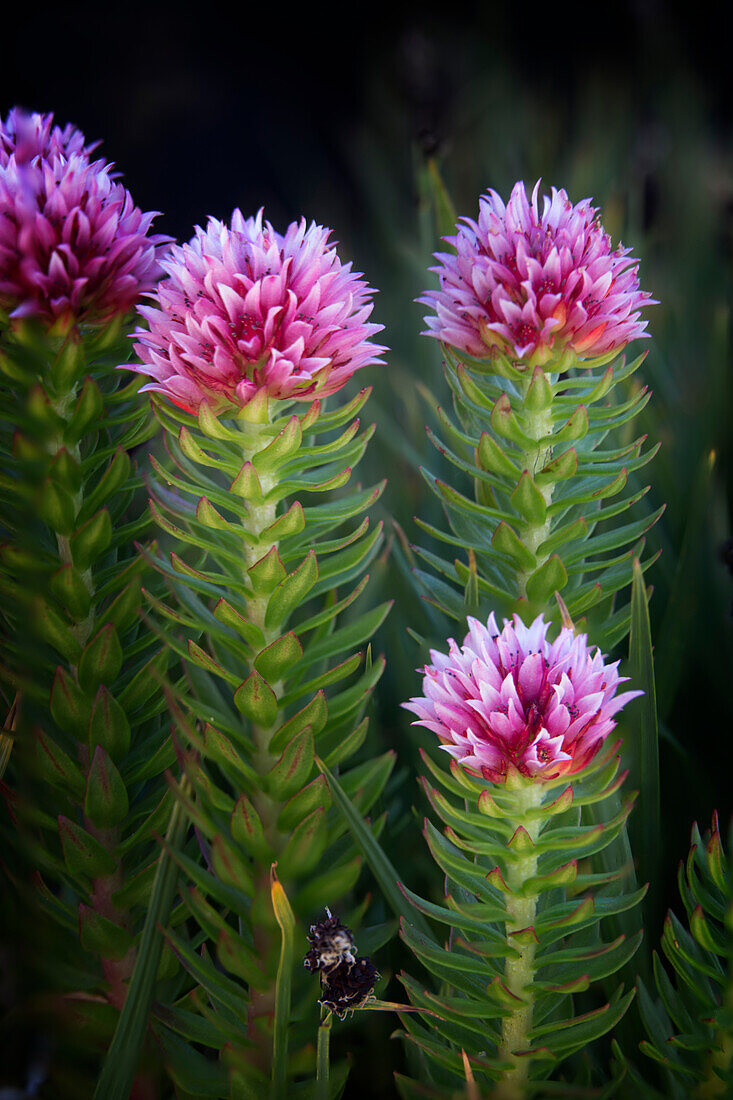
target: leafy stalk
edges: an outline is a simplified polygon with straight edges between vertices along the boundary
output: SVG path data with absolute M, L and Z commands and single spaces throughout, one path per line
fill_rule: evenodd
M 164 427 L 169 463 L 155 466 L 151 505 L 157 524 L 174 541 L 169 560 L 159 555 L 154 563 L 169 585 L 169 600 L 150 599 L 161 633 L 185 666 L 187 684 L 178 697 L 189 719 L 181 762 L 193 793 L 177 792 L 196 828 L 203 865 L 194 851 L 176 856 L 191 884 L 183 893 L 184 906 L 201 931 L 189 940 L 181 928 L 167 933 L 174 951 L 210 1003 L 207 1042 L 226 1058 L 233 1094 L 287 1090 L 301 1060 L 296 1041 L 307 1042 L 307 1011 L 297 1010 L 303 1025 L 290 1024 L 291 1060 L 283 1047 L 285 970 L 290 964 L 280 956 L 283 939 L 272 903 L 271 865 L 277 863 L 278 879 L 299 922 L 343 896 L 356 883 L 361 861 L 314 762 L 316 750 L 338 774 L 361 815 L 366 815 L 382 793 L 395 757 L 391 752 L 343 771 L 345 763 L 363 744 L 368 727 L 363 712 L 384 665 L 355 652 L 381 624 L 390 605 L 359 611 L 356 604 L 368 579 L 361 576 L 379 549 L 382 528 L 371 529 L 364 513 L 379 497 L 381 486 L 338 493 L 347 483 L 373 431 L 360 432 L 356 415 L 369 395 L 363 390 L 351 403 L 327 412 L 318 400 L 304 407 L 258 395 L 235 416 L 215 416 L 204 402 L 196 417 L 160 401 L 155 410 Z M 174 1078 L 182 1074 L 192 1052 L 178 1050 L 163 1031 Z M 158 1014 L 160 1028 L 180 1018 L 188 993 Z M 184 1038 L 202 1041 L 198 1023 L 182 1026 Z M 214 1071 L 208 1085 L 219 1096 Z M 302 989 L 294 987 L 293 1013 Z
M 459 552 L 453 561 L 421 547 L 415 551 L 431 571 L 417 570 L 417 578 L 429 592 L 428 599 L 453 619 L 463 620 L 467 611 L 487 615 L 490 608 L 505 613 L 518 609 L 526 620 L 540 611 L 556 618 L 555 592 L 561 593 L 572 619 L 592 619 L 594 638 L 609 649 L 629 632 L 630 606 L 615 607 L 615 594 L 631 583 L 633 560 L 641 556 L 645 534 L 662 512 L 621 523 L 614 520 L 637 504 L 647 491 L 635 483 L 634 474 L 656 454 L 656 448 L 643 453 L 644 438 L 620 442 L 626 426 L 651 396 L 645 386 L 634 389 L 628 401 L 615 396 L 641 365 L 645 356 L 610 366 L 616 352 L 573 366 L 574 356 L 532 370 L 497 353 L 482 363 L 445 349 L 445 373 L 459 425 L 439 410 L 441 436 L 428 433 L 469 493 L 423 471 L 426 482 L 442 503 L 450 527 L 446 532 L 418 520 L 419 526 L 439 542 Z M 655 559 L 646 557 L 643 570 Z
M 0 432 L 0 492 L 3 508 L 0 560 L 0 622 L 7 662 L 4 673 L 19 701 L 18 739 L 6 779 L 14 790 L 14 804 L 25 840 L 24 863 L 18 882 L 33 869 L 39 871 L 37 902 L 64 930 L 70 967 L 45 979 L 66 994 L 84 991 L 76 1008 L 108 1033 L 125 1001 L 158 853 L 152 833 L 164 830 L 171 807 L 161 773 L 174 759 L 161 713 L 165 704 L 149 671 L 166 667 L 167 656 L 139 619 L 142 562 L 132 543 L 146 535 L 150 521 L 134 504 L 139 483 L 129 452 L 152 436 L 155 424 L 137 392 L 140 385 L 116 369 L 130 347 L 120 319 L 103 329 L 70 328 L 59 334 L 31 321 L 18 322 L 0 332 L 4 420 Z
M 676 1100 L 687 1096 L 696 1100 L 730 1096 L 733 1085 L 733 869 L 730 850 L 726 853 L 721 840 L 717 814 L 714 814 L 710 833 L 703 838 L 696 824 L 692 831 L 692 845 L 686 861 L 679 866 L 678 883 L 687 918 L 687 927 L 670 911 L 663 926 L 662 949 L 673 971 L 672 977 L 655 955 L 654 971 L 657 999 L 640 982 L 639 1007 L 648 1038 L 640 1049 L 663 1069 L 665 1086 L 664 1094 Z M 659 1095 L 635 1072 L 640 1097 Z
M 604 940 L 598 922 L 639 903 L 644 890 L 625 893 L 620 875 L 592 873 L 587 866 L 588 857 L 608 847 L 623 828 L 633 800 L 626 798 L 620 812 L 603 826 L 585 825 L 586 808 L 611 796 L 619 785 L 617 745 L 603 750 L 581 773 L 537 784 L 514 771 L 503 787 L 472 778 L 451 760 L 450 773 L 440 764 L 424 759 L 439 788 L 423 781 L 430 804 L 445 826 L 443 834 L 426 820 L 425 837 L 433 857 L 446 879 L 444 903 L 440 906 L 404 891 L 420 912 L 450 929 L 444 947 L 425 937 L 406 921 L 402 926 L 402 938 L 437 982 L 437 991 L 426 989 L 409 977 L 403 979 L 412 1004 L 423 1010 L 423 1024 L 404 1016 L 406 1038 L 426 1054 L 435 1085 L 449 1091 L 465 1080 L 464 1051 L 475 1081 L 503 1100 L 520 1099 L 574 1055 L 619 1023 L 634 994 L 618 987 L 605 1004 L 594 992 L 599 982 L 616 972 L 636 951 L 641 935 Z

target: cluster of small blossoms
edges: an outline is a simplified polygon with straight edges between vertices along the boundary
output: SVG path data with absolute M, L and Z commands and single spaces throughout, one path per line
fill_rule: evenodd
M 469 617 L 469 630 L 461 647 L 451 638 L 447 654 L 431 650 L 432 664 L 424 666 L 423 695 L 403 705 L 419 717 L 417 722 L 437 735 L 444 750 L 469 770 L 477 771 L 488 780 L 502 783 L 511 767 L 523 775 L 541 780 L 579 771 L 592 759 L 614 727 L 613 716 L 641 691 L 629 691 L 616 696 L 617 687 L 626 679 L 618 675 L 618 662 L 606 665 L 601 651 L 590 652 L 585 635 L 575 635 L 571 628 L 563 628 L 554 642 L 547 640 L 548 624 L 540 614 L 529 627 L 516 615 L 499 630 L 492 612 L 486 625 Z
M 260 390 L 277 399 L 307 399 L 334 394 L 360 367 L 383 362 L 377 356 L 386 349 L 369 341 L 383 326 L 367 322 L 372 310 L 371 290 L 348 263 L 342 264 L 329 238 L 331 230 L 301 220 L 279 235 L 260 213 L 247 219 L 236 209 L 230 226 L 211 218 L 205 230 L 198 227 L 190 244 L 174 248 L 163 264 L 167 277 L 158 285 L 153 305 L 139 308 L 149 327 L 137 329 L 136 351 L 143 365 L 132 367 L 154 379 L 143 388 L 161 392 L 182 408 L 195 412 L 204 400 L 216 411 L 245 406 Z
M 543 366 L 569 349 L 582 359 L 620 349 L 632 340 L 645 335 L 646 321 L 639 320 L 642 306 L 653 303 L 649 294 L 639 289 L 637 261 L 621 246 L 614 248 L 588 198 L 573 206 L 564 190 L 553 189 L 539 212 L 539 180 L 529 200 L 523 182 L 516 183 L 507 205 L 493 189 L 481 197 L 478 221 L 463 218 L 455 236 L 444 239 L 455 248 L 455 254 L 436 253 L 440 290 L 428 292 L 418 300 L 434 309 L 435 315 L 426 317 L 427 334 L 477 359 L 489 358 L 494 348 L 531 366 Z
M 36 317 L 63 330 L 73 324 L 102 324 L 131 310 L 142 294 L 151 290 L 160 276 L 160 256 L 170 239 L 164 235 L 148 235 L 156 212 L 142 213 L 104 159 L 90 160 L 94 145 L 87 145 L 83 133 L 69 125 L 63 128 L 53 125 L 53 115 L 32 114 L 15 109 L 0 124 L 0 307 L 13 317 Z

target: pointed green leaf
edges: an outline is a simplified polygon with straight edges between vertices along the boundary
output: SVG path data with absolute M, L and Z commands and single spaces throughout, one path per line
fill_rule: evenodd
M 129 931 L 100 914 L 82 903 L 79 907 L 79 922 L 81 943 L 85 950 L 101 955 L 105 958 L 122 959 L 126 954 L 132 945 L 133 939 Z
M 124 486 L 130 476 L 131 464 L 130 458 L 126 450 L 122 447 L 118 447 L 109 465 L 98 483 L 85 499 L 80 515 L 81 520 L 91 516 L 116 493 Z
M 541 367 L 535 366 L 531 381 L 526 394 L 524 403 L 526 409 L 533 413 L 541 412 L 547 409 L 552 405 L 553 397 L 553 391 L 545 372 Z
M 81 647 L 68 624 L 59 613 L 39 596 L 33 601 L 33 625 L 36 632 L 41 639 L 51 645 L 59 655 L 65 658 L 69 663 L 74 664 L 78 661 L 81 651 Z
M 254 891 L 252 872 L 249 866 L 234 850 L 232 846 L 228 844 L 222 835 L 216 835 L 213 840 L 211 846 L 211 864 L 214 872 L 221 882 L 244 892 L 251 896 Z
M 557 591 L 561 591 L 567 583 L 568 579 L 567 571 L 562 561 L 557 554 L 552 554 L 542 566 L 535 570 L 527 580 L 526 588 L 528 598 L 539 603 L 548 603 Z
M 526 570 L 534 569 L 536 565 L 535 557 L 531 552 L 520 540 L 512 528 L 506 522 L 501 521 L 496 528 L 491 539 L 492 546 L 498 551 L 510 557 L 521 569 Z
M 79 687 L 75 680 L 62 666 L 57 666 L 50 697 L 50 707 L 52 716 L 60 729 L 80 741 L 86 739 L 92 709 L 90 699 Z
M 278 865 L 283 877 L 288 878 L 293 876 L 302 877 L 314 869 L 319 863 L 323 855 L 328 838 L 325 811 L 321 806 L 314 810 L 294 828 L 279 858 Z
M 84 781 L 82 773 L 79 768 L 74 762 L 53 739 L 39 729 L 36 734 L 36 752 L 35 759 L 41 775 L 52 787 L 60 786 L 68 791 L 77 802 L 83 797 L 84 787 Z
M 536 484 L 540 487 L 553 484 L 557 481 L 574 477 L 578 467 L 578 457 L 575 449 L 570 449 L 555 458 L 551 458 L 534 476 Z
M 260 628 L 251 623 L 232 607 L 225 599 L 220 598 L 213 611 L 214 616 L 221 622 L 233 628 L 244 640 L 247 644 L 258 649 L 264 644 L 264 636 Z
M 551 439 L 554 446 L 561 442 L 575 441 L 583 438 L 587 433 L 589 429 L 589 422 L 587 409 L 583 404 L 575 410 L 571 416 L 558 431 L 553 432 Z
M 313 810 L 320 807 L 326 810 L 332 805 L 332 799 L 330 790 L 325 776 L 321 774 L 292 796 L 284 806 L 277 820 L 277 829 L 284 833 L 288 833 L 304 819 Z
M 291 631 L 276 640 L 259 652 L 254 662 L 254 667 L 268 682 L 272 683 L 283 678 L 286 674 L 303 656 L 303 648 L 295 632 Z
M 287 422 L 285 426 L 265 448 L 254 455 L 253 463 L 259 473 L 270 471 L 281 465 L 297 452 L 302 442 L 302 432 L 300 420 L 297 416 L 292 416 Z
M 112 624 L 108 623 L 96 634 L 83 650 L 79 662 L 78 674 L 81 687 L 90 694 L 95 693 L 101 684 L 110 684 L 115 680 L 121 669 L 123 657 L 122 649 L 117 632 Z
M 91 377 L 87 377 L 85 381 L 71 417 L 64 429 L 64 440 L 67 445 L 72 445 L 78 442 L 89 428 L 99 420 L 103 411 L 103 399 L 101 391 L 98 385 Z
M 545 522 L 546 510 L 545 499 L 528 472 L 524 470 L 516 487 L 510 497 L 513 506 L 529 523 L 540 525 Z
M 232 838 L 249 853 L 262 862 L 272 858 L 272 852 L 265 838 L 263 826 L 259 815 L 247 796 L 242 794 L 237 801 L 231 816 L 230 823 Z
M 274 753 L 281 752 L 293 737 L 307 726 L 311 728 L 314 736 L 318 735 L 325 725 L 328 717 L 328 708 L 323 690 L 319 690 L 308 703 L 277 730 L 270 741 L 270 751 Z
M 311 727 L 307 726 L 294 736 L 286 746 L 281 756 L 266 777 L 267 790 L 275 798 L 283 802 L 290 798 L 297 791 L 306 785 L 312 772 L 314 757 L 313 735 Z
M 503 476 L 515 479 L 519 477 L 521 472 L 520 468 L 499 446 L 492 436 L 487 432 L 483 432 L 480 438 L 476 453 L 477 463 L 481 469 Z
M 261 539 L 267 539 L 272 542 L 276 542 L 289 536 L 300 534 L 305 529 L 305 520 L 303 508 L 299 501 L 295 501 L 283 515 L 261 533 Z
M 78 461 L 72 456 L 66 448 L 62 446 L 51 463 L 50 474 L 53 481 L 73 496 L 81 489 L 81 468 Z
M 105 685 L 101 685 L 96 695 L 89 724 L 89 744 L 92 754 L 97 745 L 101 745 L 113 760 L 119 760 L 125 756 L 129 749 L 131 733 L 129 723 L 123 709 Z
M 103 623 L 111 623 L 119 634 L 125 631 L 137 620 L 141 606 L 141 582 L 139 577 L 134 577 L 125 586 L 110 605 L 101 613 L 100 618 Z
M 267 629 L 279 626 L 284 623 L 294 609 L 304 601 L 307 595 L 318 579 L 318 565 L 315 552 L 311 549 L 297 569 L 283 580 L 274 591 L 268 603 L 265 618 L 265 625 Z
M 268 551 L 266 555 L 249 568 L 247 572 L 255 592 L 259 596 L 269 595 L 286 577 L 286 571 L 278 553 L 277 547 L 273 545 Z
M 76 510 L 73 495 L 64 488 L 48 478 L 43 485 L 38 503 L 38 516 L 57 533 L 63 536 L 69 536 L 75 530 Z
M 119 772 L 108 753 L 98 744 L 92 757 L 87 781 L 84 808 L 86 816 L 100 829 L 107 829 L 119 824 L 126 817 L 129 807 L 127 791 Z
M 78 825 L 62 815 L 58 816 L 59 835 L 65 863 L 70 873 L 75 876 L 83 875 L 89 878 L 96 878 L 112 874 L 116 866 L 116 861 L 112 854 L 100 844 L 98 840 Z
M 536 447 L 536 442 L 522 430 L 516 417 L 512 410 L 510 400 L 506 393 L 503 393 L 494 405 L 490 418 L 492 427 L 498 435 L 515 443 L 524 450 L 529 450 Z
M 85 522 L 70 538 L 71 555 L 75 566 L 82 571 L 88 569 L 104 552 L 110 544 L 112 537 L 112 525 L 109 513 L 106 509 L 102 509 Z
M 243 465 L 236 477 L 231 484 L 229 488 L 230 493 L 243 497 L 244 501 L 249 501 L 256 505 L 263 502 L 263 496 L 261 484 L 255 468 L 251 461 L 247 461 Z
M 256 669 L 249 676 L 237 689 L 233 696 L 233 700 L 238 710 L 249 718 L 253 722 L 265 728 L 271 727 L 277 718 L 278 710 L 278 700 L 268 683 Z

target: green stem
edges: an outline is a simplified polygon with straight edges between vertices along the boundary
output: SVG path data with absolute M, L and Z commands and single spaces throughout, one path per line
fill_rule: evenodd
M 333 1015 L 326 1009 L 326 1015 L 318 1030 L 317 1049 L 317 1076 L 315 1100 L 329 1100 L 330 1094 L 330 1037 Z
M 528 410 L 525 405 L 524 413 L 526 433 L 536 442 L 536 446 L 528 449 L 522 453 L 522 467 L 532 478 L 548 459 L 544 442 L 551 433 L 553 426 L 551 407 L 538 411 Z M 537 554 L 537 550 L 549 537 L 551 530 L 551 520 L 548 516 L 542 523 L 525 522 L 522 528 L 521 535 L 522 542 L 536 556 L 536 566 L 530 570 L 520 570 L 517 577 L 519 598 L 527 596 L 527 581 L 533 570 L 543 565 L 549 555 L 542 556 Z M 544 484 L 539 488 L 547 508 L 551 502 L 555 483 Z M 522 397 L 526 398 L 531 379 L 527 379 Z
M 278 547 L 278 541 L 260 537 L 277 519 L 277 504 L 269 501 L 258 504 L 248 499 L 245 503 L 247 515 L 243 522 L 249 535 L 256 537 L 256 541 L 243 540 L 244 574 L 273 549 Z M 251 989 L 248 1019 L 248 1036 L 258 1045 L 263 1069 L 274 1056 L 273 1043 L 276 1039 L 262 1023 L 273 1018 L 276 1005 L 275 987 L 272 982 L 262 989 Z M 266 841 L 277 858 L 287 838 L 275 826 L 282 806 L 265 792 L 263 783 L 262 788 L 254 793 L 253 802 L 262 823 Z M 252 734 L 256 749 L 252 765 L 263 779 L 278 759 L 270 752 L 270 743 L 278 725 L 278 718 L 269 728 L 253 723 Z M 246 464 L 271 441 L 271 434 L 268 430 L 272 413 L 270 407 L 266 424 L 242 422 L 242 459 Z M 266 974 L 271 972 L 276 942 L 274 923 L 262 919 L 253 930 L 255 946 Z M 254 596 L 246 600 L 248 620 L 261 630 L 266 647 L 279 636 L 279 628 L 266 628 L 265 619 L 269 596 Z M 263 913 L 271 912 L 269 866 L 261 868 L 255 886 L 254 908 Z M 263 472 L 259 477 L 263 497 L 277 485 L 277 478 Z M 279 681 L 270 685 L 277 699 L 282 695 L 283 686 Z
M 524 1086 L 528 1079 L 529 1066 L 527 1057 L 518 1058 L 515 1052 L 527 1048 L 533 1017 L 533 993 L 531 988 L 535 972 L 536 943 L 533 936 L 518 940 L 517 933 L 532 928 L 536 917 L 537 894 L 524 897 L 519 892 L 528 879 L 536 875 L 538 858 L 534 847 L 540 833 L 540 819 L 526 818 L 527 812 L 540 806 L 543 798 L 543 786 L 539 783 L 528 783 L 515 791 L 515 810 L 512 823 L 514 829 L 525 828 L 533 847 L 525 854 L 515 857 L 511 855 L 508 863 L 505 899 L 507 911 L 506 932 L 508 942 L 519 955 L 506 957 L 504 981 L 508 990 L 522 1001 L 521 1006 L 502 1020 L 502 1034 L 498 1052 L 499 1061 L 510 1063 L 511 1068 L 506 1071 L 495 1093 L 497 1100 L 519 1100 L 524 1094 Z

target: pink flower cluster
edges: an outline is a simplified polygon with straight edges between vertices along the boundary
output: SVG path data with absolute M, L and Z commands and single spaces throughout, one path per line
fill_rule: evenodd
M 160 252 L 170 239 L 161 235 L 147 235 L 156 213 L 143 213 L 135 206 L 129 192 L 113 177 L 112 166 L 101 159 L 92 162 L 83 134 L 69 125 L 63 129 L 53 125 L 53 115 L 27 115 L 16 108 L 0 124 L 0 307 L 15 317 L 35 316 L 64 328 L 74 323 L 103 323 L 130 310 L 142 294 L 152 289 L 160 275 Z
M 435 316 L 426 316 L 427 334 L 475 358 L 489 358 L 494 347 L 514 359 L 541 366 L 571 348 L 579 358 L 592 357 L 623 348 L 630 341 L 645 334 L 646 321 L 639 321 L 641 308 L 652 302 L 649 294 L 639 289 L 637 262 L 623 246 L 615 249 L 599 221 L 598 212 L 587 198 L 573 206 L 564 190 L 552 189 L 551 197 L 546 196 L 539 212 L 539 180 L 529 200 L 523 183 L 517 182 L 506 205 L 494 190 L 481 197 L 478 221 L 463 218 L 455 237 L 444 238 L 455 248 L 455 254 L 436 253 L 440 290 L 427 292 L 419 301 L 434 308 Z
M 28 113 L 17 107 L 10 110 L 5 120 L 0 121 L 0 166 L 6 166 L 10 158 L 14 156 L 16 164 L 27 164 L 38 156 L 50 159 L 58 155 L 68 158 L 75 154 L 89 155 L 98 144 L 86 145 L 84 135 L 69 123 L 63 129 L 53 123 L 53 114 Z
M 539 780 L 579 771 L 590 761 L 615 726 L 613 716 L 641 691 L 615 692 L 624 679 L 617 674 L 618 662 L 606 665 L 598 648 L 591 656 L 585 635 L 576 636 L 570 628 L 563 628 L 554 643 L 547 640 L 548 625 L 540 614 L 528 628 L 517 615 L 499 631 L 492 612 L 486 625 L 469 617 L 469 631 L 461 648 L 450 638 L 448 654 L 431 651 L 432 664 L 424 666 L 423 695 L 403 705 L 419 717 L 417 722 L 439 736 L 441 747 L 466 768 L 480 772 L 488 781 L 502 782 L 510 768 Z
M 259 391 L 278 399 L 303 399 L 335 393 L 360 367 L 382 362 L 377 355 L 386 349 L 368 339 L 384 327 L 367 322 L 372 310 L 371 290 L 349 264 L 342 264 L 329 240 L 330 230 L 301 220 L 279 235 L 260 213 L 247 219 L 236 209 L 229 226 L 210 218 L 206 230 L 197 227 L 191 243 L 173 249 L 163 265 L 167 276 L 152 295 L 155 305 L 138 307 L 149 328 L 138 328 L 136 350 L 143 365 L 131 368 L 154 379 L 142 388 L 166 394 L 179 407 L 196 412 L 204 399 L 216 412 L 243 406 Z

